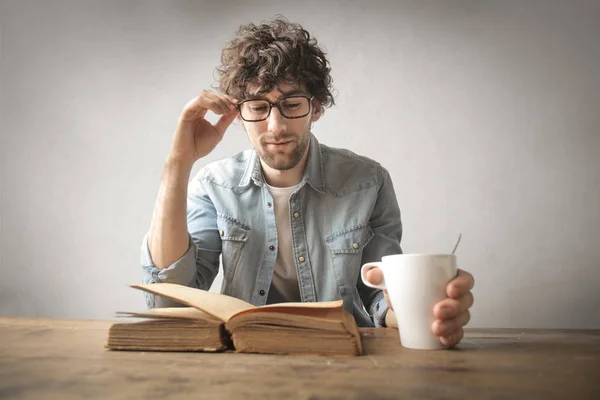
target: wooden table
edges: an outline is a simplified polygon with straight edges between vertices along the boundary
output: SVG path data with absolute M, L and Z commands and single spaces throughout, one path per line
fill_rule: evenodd
M 286 356 L 222 353 L 168 353 L 107 351 L 104 346 L 110 321 L 59 320 L 0 317 L 0 398 L 21 399 L 119 399 L 123 398 L 168 399 L 206 398 L 211 399 L 385 399 L 408 398 L 449 399 L 455 398 L 476 399 L 600 399 L 600 331 L 514 330 L 500 329 L 470 330 L 457 350 L 421 351 L 404 349 L 399 344 L 397 329 L 362 329 L 364 355 L 353 358 L 338 358 L 315 356 Z

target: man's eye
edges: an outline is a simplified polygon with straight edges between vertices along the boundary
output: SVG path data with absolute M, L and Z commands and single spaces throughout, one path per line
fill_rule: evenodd
M 267 108 L 266 106 L 262 105 L 258 106 L 251 106 L 250 108 L 252 112 L 261 112 L 266 110 Z
M 295 109 L 299 107 L 300 105 L 300 103 L 287 103 L 283 106 L 287 109 Z

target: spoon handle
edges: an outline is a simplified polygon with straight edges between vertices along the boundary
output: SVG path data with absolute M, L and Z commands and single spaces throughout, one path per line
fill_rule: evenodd
M 452 252 L 452 255 L 454 255 L 456 250 L 457 250 L 458 247 L 462 237 L 462 233 L 460 233 L 458 237 L 457 241 Z

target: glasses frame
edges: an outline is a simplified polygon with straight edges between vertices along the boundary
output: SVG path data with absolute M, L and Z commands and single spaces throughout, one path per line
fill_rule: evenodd
M 297 119 L 306 117 L 311 112 L 312 108 L 312 103 L 314 96 L 309 97 L 301 95 L 292 95 L 279 98 L 275 103 L 271 103 L 271 102 L 265 99 L 248 99 L 243 101 L 239 103 L 237 107 L 239 111 L 241 119 L 247 122 L 259 122 L 267 120 L 269 117 L 273 107 L 277 108 L 279 112 L 284 118 L 289 119 Z M 309 108 L 306 114 L 299 116 L 289 117 L 285 115 L 281 108 L 280 102 L 287 99 L 291 99 L 292 98 L 306 98 L 309 102 Z M 263 101 L 269 104 L 269 109 L 265 118 L 259 119 L 254 119 L 250 120 L 243 117 L 241 109 L 243 104 L 252 101 Z

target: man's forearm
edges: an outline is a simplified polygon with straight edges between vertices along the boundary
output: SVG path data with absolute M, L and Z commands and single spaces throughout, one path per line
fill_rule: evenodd
M 189 239 L 186 216 L 187 192 L 189 178 L 192 166 L 175 160 L 168 160 L 165 165 L 158 196 L 155 206 L 148 239 L 148 244 L 153 263 L 158 269 L 164 269 L 184 255 L 189 246 Z

